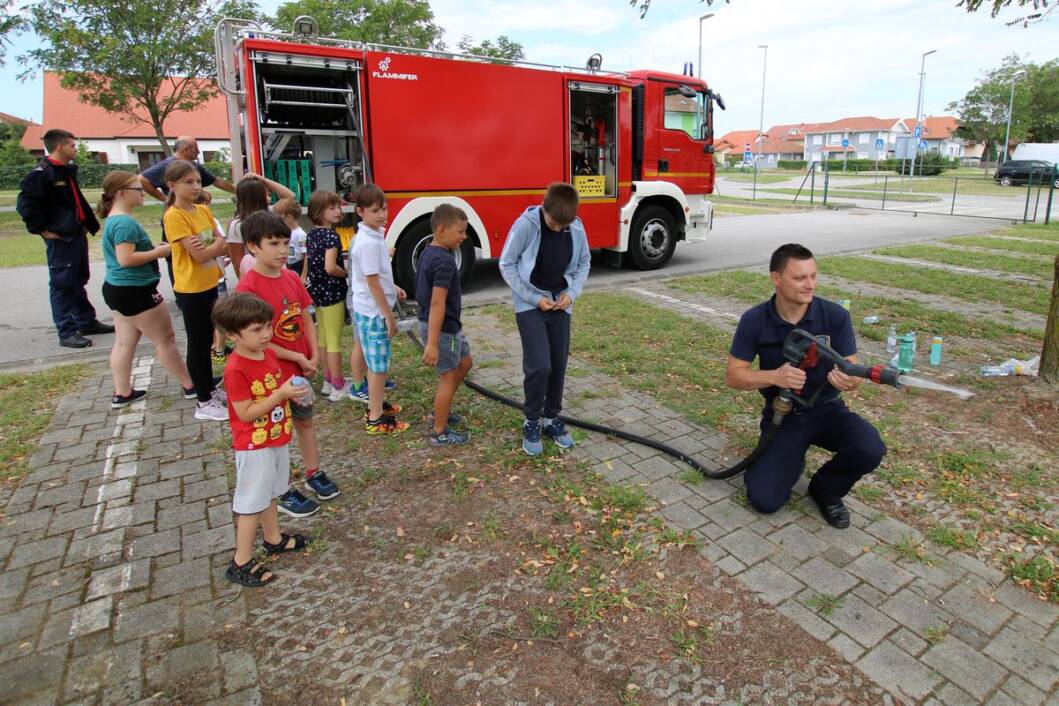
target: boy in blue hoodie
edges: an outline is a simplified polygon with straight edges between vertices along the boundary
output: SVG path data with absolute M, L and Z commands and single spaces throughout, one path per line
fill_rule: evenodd
M 572 308 L 589 273 L 590 255 L 586 232 L 577 214 L 578 193 L 570 183 L 556 182 L 549 185 L 542 206 L 529 207 L 513 224 L 500 257 L 499 266 L 503 278 L 512 289 L 514 310 L 522 344 L 524 379 L 524 404 L 523 451 L 535 457 L 543 451 L 542 432 L 563 449 L 573 447 L 574 440 L 558 417 L 561 409 L 569 347 Z

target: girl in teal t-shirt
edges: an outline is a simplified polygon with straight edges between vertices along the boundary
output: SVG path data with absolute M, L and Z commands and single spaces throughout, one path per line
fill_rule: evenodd
M 185 399 L 196 397 L 190 375 L 177 347 L 171 316 L 156 288 L 160 278 L 158 261 L 172 252 L 168 243 L 154 244 L 146 232 L 132 216 L 132 211 L 143 203 L 143 190 L 136 175 L 126 171 L 113 171 L 103 181 L 103 194 L 96 210 L 101 220 L 105 219 L 102 247 L 106 269 L 102 292 L 105 301 L 114 314 L 115 339 L 110 358 L 114 390 L 111 408 L 122 408 L 146 396 L 146 390 L 135 390 L 131 384 L 131 369 L 136 347 L 142 335 L 146 335 L 154 345 L 158 357 L 173 377 L 180 381 Z

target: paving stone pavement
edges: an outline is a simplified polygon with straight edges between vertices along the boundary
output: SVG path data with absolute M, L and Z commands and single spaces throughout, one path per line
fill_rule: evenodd
M 227 629 L 251 625 L 266 635 L 277 628 L 248 611 L 241 592 L 222 578 L 234 541 L 227 484 L 231 453 L 218 442 L 224 425 L 193 420 L 193 403 L 180 401 L 178 387 L 152 358 L 136 359 L 135 385 L 151 387 L 150 396 L 121 411 L 109 410 L 109 373 L 101 367 L 62 399 L 20 485 L 0 500 L 0 703 L 65 704 L 164 704 L 173 686 L 194 683 L 205 703 L 260 703 L 255 655 L 218 638 Z M 828 528 L 802 500 L 766 518 L 741 504 L 739 480 L 687 484 L 678 478 L 684 467 L 650 450 L 592 434 L 574 451 L 612 481 L 643 484 L 669 523 L 702 536 L 704 555 L 814 636 L 830 644 L 871 679 L 901 699 L 945 704 L 970 702 L 1036 704 L 1055 701 L 1059 672 L 1057 607 L 1029 597 L 997 571 L 967 556 L 930 548 L 942 561 L 934 566 L 896 563 L 887 547 L 916 531 L 851 500 L 855 527 L 842 532 Z M 575 354 L 567 389 L 569 413 L 651 434 L 720 467 L 725 440 L 579 362 Z M 478 381 L 503 388 L 518 379 L 517 336 L 500 328 L 492 317 L 470 315 L 467 328 L 473 342 L 492 341 L 475 349 L 479 362 Z M 366 674 L 382 686 L 397 665 L 389 662 L 370 665 Z M 828 616 L 811 608 L 822 592 L 843 599 Z M 748 701 L 770 701 L 782 693 L 765 684 Z M 666 687 L 665 671 L 644 680 Z
M 807 481 L 804 477 L 795 487 L 795 500 L 773 515 L 759 515 L 745 505 L 741 478 L 688 483 L 679 477 L 688 467 L 649 448 L 592 433 L 572 451 L 609 480 L 640 485 L 660 504 L 660 512 L 674 528 L 691 531 L 704 540 L 702 554 L 817 638 L 826 641 L 867 676 L 899 698 L 927 704 L 1059 704 L 1059 606 L 1041 601 L 1018 588 L 1002 573 L 972 557 L 925 541 L 934 564 L 898 561 L 892 545 L 906 538 L 924 539 L 916 529 L 881 514 L 854 498 L 846 498 L 853 524 L 847 531 L 830 528 L 805 496 Z M 697 427 L 644 394 L 622 388 L 619 381 L 578 360 L 574 349 L 566 385 L 565 414 L 651 437 L 695 456 L 709 468 L 720 468 L 736 459 L 721 459 L 726 440 L 714 431 Z M 475 349 L 478 383 L 511 391 L 511 380 L 521 380 L 518 335 L 487 317 L 471 317 L 466 328 L 470 341 L 490 339 L 488 350 Z M 653 298 L 652 303 L 713 324 L 727 319 L 698 305 Z M 822 596 L 840 599 L 830 614 L 814 609 Z M 649 285 L 648 290 L 665 293 L 666 289 Z

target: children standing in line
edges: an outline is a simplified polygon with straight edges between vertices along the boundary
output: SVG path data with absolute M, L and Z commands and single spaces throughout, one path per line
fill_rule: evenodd
M 225 369 L 224 380 L 228 395 L 228 410 L 236 467 L 236 479 L 231 510 L 236 514 L 236 550 L 225 574 L 229 581 L 248 587 L 261 587 L 275 580 L 275 575 L 254 559 L 253 552 L 259 524 L 263 531 L 264 548 L 271 555 L 304 550 L 309 542 L 303 535 L 282 533 L 279 528 L 276 498 L 285 494 L 289 484 L 292 401 L 307 392 L 307 387 L 295 385 L 292 376 L 282 370 L 279 359 L 269 345 L 273 332 L 273 311 L 269 304 L 252 294 L 236 293 L 219 303 L 214 310 L 213 321 L 236 345 Z
M 241 234 L 241 223 L 252 213 L 263 210 L 270 210 L 279 215 L 283 215 L 295 201 L 295 195 L 288 187 L 251 172 L 243 176 L 236 188 L 236 213 L 229 225 L 226 235 L 228 255 L 239 280 L 245 275 L 243 267 L 246 252 Z M 278 198 L 277 202 L 269 207 L 269 193 L 274 193 Z M 246 259 L 247 271 L 253 267 L 252 260 Z
M 286 268 L 289 246 L 290 231 L 279 216 L 267 210 L 261 210 L 249 215 L 242 225 L 241 232 L 246 246 L 256 258 L 254 269 L 246 273 L 237 287 L 237 291 L 254 294 L 269 303 L 273 310 L 273 337 L 268 346 L 278 357 L 284 376 L 315 376 L 319 360 L 316 330 L 308 309 L 312 302 L 298 275 Z M 313 422 L 313 405 L 294 399 L 291 403 L 293 424 L 305 469 L 306 486 L 323 501 L 339 495 L 338 488 L 319 467 L 319 450 Z M 315 513 L 320 507 L 292 486 L 279 499 L 279 510 L 293 516 L 302 517 Z
M 328 394 L 330 401 L 337 402 L 348 395 L 342 369 L 341 336 L 344 323 L 345 301 L 347 290 L 347 271 L 342 267 L 341 242 L 333 227 L 342 219 L 341 199 L 337 193 L 319 190 L 313 193 L 309 199 L 308 216 L 314 227 L 308 233 L 304 272 L 307 280 L 307 288 L 315 305 L 320 345 L 324 351 L 324 377 L 330 388 Z
M 290 252 L 288 259 L 287 266 L 301 277 L 303 284 L 307 283 L 304 270 L 305 266 L 307 234 L 301 226 L 299 220 L 302 214 L 302 207 L 297 201 L 293 201 L 282 215 L 284 222 L 291 230 Z
M 365 430 L 370 434 L 384 434 L 405 431 L 409 424 L 397 420 L 398 406 L 384 407 L 387 375 L 392 357 L 391 339 L 398 331 L 392 309 L 398 298 L 404 300 L 406 293 L 394 284 L 389 251 L 385 241 L 384 230 L 388 217 L 385 195 L 379 187 L 373 184 L 365 184 L 354 193 L 354 200 L 357 215 L 362 219 L 350 250 L 350 268 L 352 273 L 354 318 L 368 371 L 369 407 L 365 422 Z
M 132 211 L 142 205 L 144 197 L 137 175 L 122 170 L 109 173 L 103 181 L 103 194 L 96 210 L 100 219 L 105 219 L 102 237 L 102 248 L 106 271 L 102 291 L 105 302 L 113 310 L 116 333 L 110 360 L 114 389 L 111 408 L 122 408 L 143 397 L 148 391 L 134 389 L 131 384 L 131 369 L 136 347 L 142 334 L 151 339 L 159 358 L 173 377 L 180 382 L 185 398 L 195 398 L 195 388 L 177 347 L 171 317 L 157 288 L 160 277 L 158 260 L 170 255 L 171 247 L 168 243 L 154 244 L 143 228 L 132 216 Z
M 198 402 L 194 415 L 196 419 L 222 421 L 228 418 L 223 393 L 215 388 L 211 357 L 214 330 L 211 318 L 212 307 L 218 296 L 217 284 L 221 274 L 215 259 L 225 251 L 224 236 L 219 232 L 209 208 L 195 203 L 201 191 L 201 178 L 197 169 L 191 162 L 176 160 L 166 170 L 164 179 L 170 191 L 162 225 L 172 248 L 175 298 L 182 313 L 187 339 L 186 364 L 194 385 Z
M 549 185 L 542 206 L 529 207 L 513 224 L 501 254 L 498 267 L 504 279 L 511 288 L 516 319 L 522 343 L 524 379 L 524 404 L 523 451 L 534 456 L 543 452 L 542 432 L 562 448 L 571 448 L 575 441 L 558 418 L 561 408 L 569 348 L 572 307 L 589 273 L 590 255 L 586 232 L 577 214 L 578 194 L 572 184 L 556 182 Z
M 468 222 L 466 213 L 459 208 L 446 203 L 436 207 L 431 217 L 432 241 L 424 250 L 418 264 L 416 287 L 416 298 L 419 305 L 419 325 L 421 338 L 426 342 L 422 360 L 425 365 L 435 366 L 440 378 L 434 401 L 434 412 L 429 418 L 433 426 L 430 435 L 431 446 L 462 444 L 468 442 L 468 435 L 450 428 L 463 420 L 451 412 L 453 398 L 472 366 L 469 344 L 463 334 L 460 318 L 462 301 L 459 273 L 453 254 L 465 239 Z

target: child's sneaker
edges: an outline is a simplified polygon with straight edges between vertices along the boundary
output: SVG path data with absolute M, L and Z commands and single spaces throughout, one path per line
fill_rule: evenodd
M 142 398 L 147 394 L 147 390 L 142 390 L 132 389 L 129 395 L 125 396 L 115 394 L 112 397 L 111 409 L 118 409 L 123 408 Z
M 226 393 L 223 389 L 218 387 L 214 391 L 212 394 L 212 399 L 216 401 L 222 405 L 227 405 L 227 397 Z
M 369 404 L 369 391 L 366 383 L 362 383 L 361 385 L 350 384 L 347 389 L 348 390 L 347 395 L 351 400 L 365 404 Z
M 329 396 L 334 389 L 332 383 L 328 380 L 325 379 L 321 386 L 320 392 L 321 396 Z
M 524 424 L 523 429 L 523 441 L 522 446 L 525 453 L 532 456 L 540 455 L 543 451 L 543 444 L 541 438 L 541 425 L 539 420 L 531 420 L 527 419 Z
M 338 496 L 340 492 L 335 483 L 329 479 L 325 472 L 321 471 L 316 471 L 306 482 L 306 486 L 315 493 L 320 500 L 328 500 Z
M 397 385 L 396 381 L 391 378 L 387 378 L 385 382 L 385 391 L 391 391 L 396 389 Z
M 384 400 L 383 405 L 383 415 L 395 416 L 401 412 L 403 408 L 399 405 L 390 403 L 389 401 Z M 366 423 L 369 419 L 369 411 L 367 408 L 364 413 L 364 419 Z
M 463 421 L 462 416 L 454 413 L 449 413 L 447 421 L 447 426 L 457 426 L 462 425 Z M 433 428 L 435 417 L 433 412 L 429 412 L 427 416 L 427 424 Z
M 220 402 L 215 397 L 207 402 L 199 402 L 196 407 L 194 414 L 194 418 L 198 420 L 208 421 L 228 421 L 228 413 L 226 405 Z
M 290 516 L 299 518 L 311 516 L 319 510 L 319 504 L 308 498 L 295 488 L 291 487 L 277 499 L 277 504 L 278 510 Z
M 340 387 L 336 387 L 328 382 L 323 383 L 331 387 L 330 392 L 324 392 L 323 388 L 321 391 L 321 395 L 326 395 L 329 401 L 334 402 L 338 402 L 349 397 L 349 392 L 344 384 Z
M 541 421 L 543 434 L 549 437 L 561 448 L 568 449 L 574 446 L 575 442 L 563 423 L 558 419 L 542 419 Z
M 183 399 L 188 400 L 192 400 L 197 399 L 197 394 L 194 385 L 192 387 L 186 388 L 181 387 L 181 392 Z
M 451 445 L 460 445 L 466 443 L 470 437 L 466 434 L 453 431 L 450 427 L 446 427 L 442 433 L 438 434 L 432 430 L 430 433 L 430 445 L 436 447 Z
M 378 420 L 365 420 L 365 430 L 370 435 L 378 435 L 402 432 L 409 428 L 409 423 L 399 421 L 392 415 L 383 414 Z

